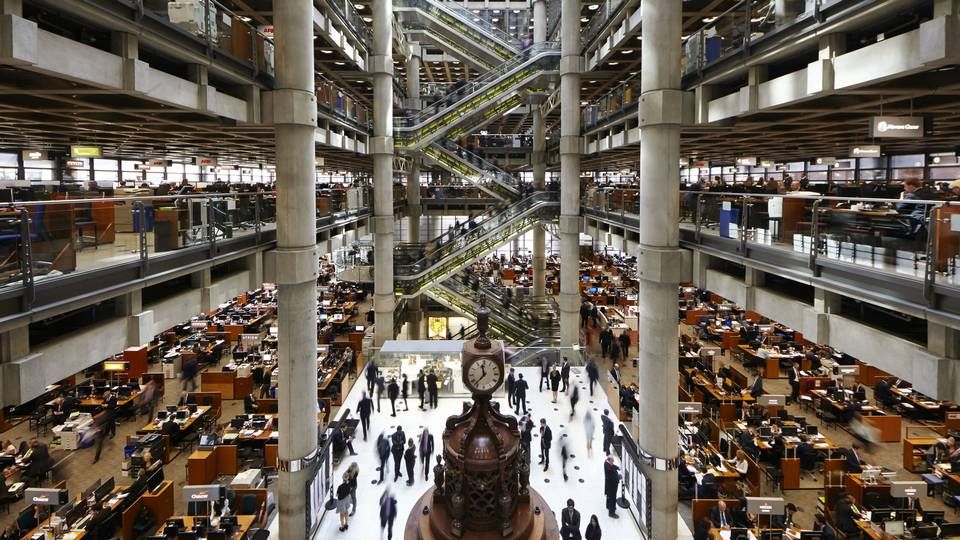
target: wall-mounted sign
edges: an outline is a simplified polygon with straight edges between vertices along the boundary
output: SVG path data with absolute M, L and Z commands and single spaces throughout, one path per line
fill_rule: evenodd
M 204 167 L 212 167 L 217 165 L 217 159 L 210 157 L 205 157 L 197 156 L 190 159 L 189 163 L 192 165 Z
M 45 506 L 58 506 L 67 504 L 68 500 L 68 493 L 66 489 L 27 488 L 24 494 L 24 498 L 34 504 Z
M 850 157 L 858 157 L 877 158 L 881 156 L 881 147 L 878 145 L 860 145 L 851 148 L 849 153 Z
M 710 167 L 709 162 L 705 160 L 700 160 L 702 161 L 695 161 L 692 163 L 692 167 L 700 169 L 706 169 Z
M 694 414 L 699 415 L 702 411 L 702 402 L 679 402 L 679 414 Z
M 220 499 L 222 486 L 214 484 L 215 485 L 198 485 L 184 486 L 182 493 L 185 502 L 203 502 L 216 501 Z
M 837 161 L 835 157 L 818 157 L 813 160 L 811 164 L 818 165 L 825 165 L 829 166 L 831 165 L 835 165 Z
M 160 159 L 152 159 L 148 162 L 150 166 L 163 167 L 168 167 L 173 164 L 172 160 Z
M 139 171 L 143 171 L 150 170 L 151 166 L 150 164 L 141 163 L 137 163 L 135 164 L 134 165 L 134 169 Z
M 921 117 L 881 116 L 876 116 L 871 118 L 869 137 L 880 138 L 921 138 L 924 136 L 925 124 L 925 118 Z
M 86 167 L 86 163 L 82 160 L 69 160 L 65 162 L 66 168 L 75 169 L 80 169 Z
M 38 150 L 27 150 L 22 152 L 22 159 L 26 161 L 29 160 L 48 160 L 47 152 Z
M 98 146 L 93 146 L 71 145 L 70 150 L 71 154 L 71 158 L 102 158 L 102 148 Z
M 743 157 L 737 159 L 737 164 L 741 166 L 752 166 L 750 167 L 756 166 L 757 162 L 757 157 Z
M 770 160 L 761 160 L 760 162 L 760 166 L 764 168 L 773 168 L 775 165 L 774 161 Z
M 951 153 L 944 154 L 936 154 L 930 155 L 929 160 L 930 165 L 954 165 L 960 162 L 955 154 Z

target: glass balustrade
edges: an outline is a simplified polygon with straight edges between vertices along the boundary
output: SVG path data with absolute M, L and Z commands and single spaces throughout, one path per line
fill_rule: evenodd
M 72 274 L 131 264 L 142 266 L 145 272 L 150 263 L 180 250 L 201 247 L 217 254 L 218 244 L 245 237 L 253 237 L 258 242 L 265 231 L 273 231 L 276 226 L 276 198 L 274 193 L 207 193 L 201 194 L 142 197 L 96 198 L 72 198 L 59 194 L 52 200 L 1 204 L 0 212 L 0 287 L 33 286 L 39 282 Z M 336 224 L 370 212 L 365 208 L 347 208 L 344 200 L 324 205 L 323 213 L 317 215 L 318 227 Z

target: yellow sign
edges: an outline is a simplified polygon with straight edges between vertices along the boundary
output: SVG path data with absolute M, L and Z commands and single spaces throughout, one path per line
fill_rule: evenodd
M 102 148 L 97 146 L 85 146 L 71 145 L 70 149 L 72 158 L 102 158 Z

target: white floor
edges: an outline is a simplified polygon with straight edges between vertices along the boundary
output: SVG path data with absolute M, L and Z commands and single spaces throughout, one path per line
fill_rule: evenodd
M 545 417 L 554 434 L 550 468 L 546 473 L 537 466 L 539 443 L 534 430 L 531 484 L 547 501 L 553 511 L 559 513 L 569 497 L 575 499 L 584 529 L 592 513 L 598 516 L 604 538 L 639 538 L 638 529 L 628 510 L 619 510 L 620 519 L 608 518 L 604 504 L 602 464 L 603 460 L 599 416 L 608 401 L 598 388 L 591 404 L 582 369 L 574 368 L 572 378 L 581 388 L 576 417 L 571 421 L 569 417 L 569 399 L 561 394 L 557 404 L 550 403 L 550 391 L 537 392 L 538 368 L 520 368 L 532 387 L 528 394 L 528 410 L 532 411 L 534 421 Z M 460 398 L 441 398 L 437 409 L 423 412 L 417 408 L 419 400 L 415 397 L 409 400 L 410 410 L 391 418 L 389 400 L 383 399 L 383 412 L 374 414 L 371 421 L 371 435 L 365 443 L 359 431 L 354 446 L 358 454 L 354 459 L 344 459 L 334 472 L 333 478 L 338 480 L 349 465 L 355 460 L 360 467 L 357 514 L 352 517 L 348 531 L 339 532 L 339 521 L 334 511 L 328 511 L 323 518 L 315 539 L 372 540 L 380 537 L 378 500 L 389 480 L 393 478 L 391 457 L 389 473 L 383 485 L 373 485 L 379 477 L 374 447 L 376 435 L 384 431 L 392 433 L 399 422 L 407 435 L 416 439 L 425 424 L 434 435 L 439 452 L 441 433 L 447 417 L 462 410 Z M 406 519 L 414 503 L 433 483 L 424 481 L 418 461 L 416 483 L 408 488 L 405 477 L 390 485 L 398 500 L 398 517 L 394 525 L 395 538 L 400 539 Z M 596 422 L 592 458 L 586 455 L 585 434 L 582 421 L 586 406 L 590 408 Z M 561 469 L 560 450 L 561 441 L 567 441 L 569 451 L 573 456 L 567 463 L 568 481 L 564 482 Z M 355 410 L 365 383 L 362 379 L 348 397 L 345 406 Z M 678 515 L 680 539 L 692 539 L 692 535 Z M 275 520 L 271 527 L 272 537 L 277 538 L 277 524 Z M 501 400 L 501 409 L 505 410 L 506 398 Z

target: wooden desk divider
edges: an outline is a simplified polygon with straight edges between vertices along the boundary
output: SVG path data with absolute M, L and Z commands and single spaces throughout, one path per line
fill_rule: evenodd
M 136 538 L 133 528 L 141 509 L 145 507 L 150 511 L 154 518 L 155 527 L 159 527 L 163 522 L 174 514 L 174 494 L 173 481 L 165 480 L 159 486 L 155 493 L 145 492 L 122 512 L 120 536 L 121 540 L 132 540 Z
M 264 451 L 264 467 L 277 467 L 278 459 L 278 444 L 266 444 Z
M 202 391 L 200 392 L 192 392 L 187 395 L 191 398 L 200 406 L 211 406 L 211 412 L 217 419 L 221 416 L 223 396 L 218 392 L 212 392 Z
M 705 518 L 709 518 L 711 510 L 722 500 L 726 503 L 728 514 L 739 507 L 739 499 L 692 499 L 692 514 L 693 522 L 695 523 Z
M 192 485 L 214 484 L 219 475 L 236 475 L 238 471 L 238 457 L 236 445 L 218 445 L 211 449 L 203 449 L 194 451 L 188 458 L 187 467 L 187 484 Z
M 229 488 L 234 492 L 235 496 L 234 503 L 231 510 L 236 514 L 240 514 L 240 500 L 246 494 L 252 494 L 256 495 L 257 501 L 257 508 L 255 525 L 258 527 L 263 527 L 267 524 L 265 522 L 267 515 L 266 509 L 267 495 L 267 490 L 264 488 Z
M 234 381 L 236 377 L 236 373 L 232 371 L 206 371 L 201 374 L 200 388 L 202 392 L 209 393 L 219 393 L 222 399 L 226 399 L 230 400 L 243 398 L 235 396 L 234 391 Z

